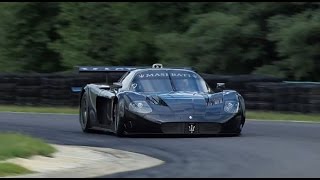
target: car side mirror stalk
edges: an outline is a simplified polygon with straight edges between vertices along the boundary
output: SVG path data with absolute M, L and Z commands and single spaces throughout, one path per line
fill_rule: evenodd
M 217 83 L 216 90 L 218 92 L 220 92 L 224 90 L 225 88 L 225 83 Z
M 112 86 L 112 89 L 118 89 L 122 88 L 122 83 L 118 82 L 114 82 Z

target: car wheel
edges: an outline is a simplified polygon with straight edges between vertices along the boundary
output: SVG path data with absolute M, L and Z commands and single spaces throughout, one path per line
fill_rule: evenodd
M 87 100 L 87 96 L 85 92 L 81 98 L 80 110 L 80 114 L 79 119 L 81 127 L 83 131 L 84 132 L 88 133 L 91 132 L 90 127 L 90 121 L 88 105 Z
M 240 135 L 241 135 L 242 129 L 244 124 L 242 122 L 239 126 L 237 134 Z
M 244 124 L 243 120 L 240 124 L 239 122 L 239 126 L 238 126 L 236 131 L 235 134 L 237 136 L 241 135 L 241 134 Z
M 119 108 L 119 103 L 115 103 L 114 106 L 113 111 L 113 115 L 115 126 L 115 134 L 119 137 L 125 136 L 124 135 L 124 125 L 123 121 L 120 117 Z

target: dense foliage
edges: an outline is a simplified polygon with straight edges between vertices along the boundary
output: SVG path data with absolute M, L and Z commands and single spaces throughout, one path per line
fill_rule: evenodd
M 286 78 L 292 80 L 301 80 L 320 81 L 320 3 L 298 2 L 186 2 L 63 2 L 48 3 L 13 2 L 0 3 L 0 71 L 5 72 L 55 72 L 72 70 L 75 65 L 149 65 L 157 62 L 173 66 L 191 66 L 201 72 L 216 74 L 246 74 L 250 73 L 267 74 Z

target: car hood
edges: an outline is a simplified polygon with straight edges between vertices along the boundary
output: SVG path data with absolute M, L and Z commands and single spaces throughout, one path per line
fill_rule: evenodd
M 185 118 L 201 117 L 220 114 L 223 109 L 223 94 L 221 93 L 209 94 L 205 93 L 185 92 L 171 92 L 173 93 L 151 94 L 146 96 L 147 101 L 151 104 L 153 111 L 154 109 L 154 114 L 170 115 L 174 115 Z

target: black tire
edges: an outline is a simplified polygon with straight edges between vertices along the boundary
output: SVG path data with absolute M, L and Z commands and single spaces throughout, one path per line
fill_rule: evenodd
M 92 130 L 90 130 L 91 126 L 90 127 L 90 122 L 89 109 L 87 101 L 88 101 L 87 99 L 87 95 L 88 94 L 84 93 L 81 98 L 80 110 L 80 114 L 79 119 L 81 127 L 83 132 L 88 133 L 92 132 Z
M 244 122 L 243 119 L 237 128 L 236 132 L 233 134 L 236 136 L 240 136 L 244 125 Z
M 239 129 L 235 132 L 237 133 L 234 133 L 234 136 L 240 136 L 241 135 L 241 131 L 243 130 Z
M 119 109 L 119 103 L 117 102 L 114 103 L 113 112 L 113 116 L 115 124 L 115 128 L 114 132 L 116 136 L 121 137 L 125 136 L 124 135 L 124 123 L 121 117 L 120 118 Z

